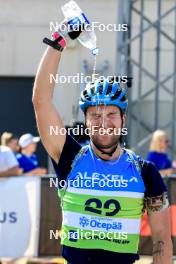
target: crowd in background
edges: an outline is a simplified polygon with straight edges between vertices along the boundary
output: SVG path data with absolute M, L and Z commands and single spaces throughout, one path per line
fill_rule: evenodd
M 36 153 L 37 144 L 40 140 L 40 137 L 35 137 L 31 134 L 24 134 L 19 138 L 15 135 L 8 132 L 4 132 L 1 137 L 0 154 L 0 177 L 4 177 L 22 175 L 32 176 L 33 175 L 44 175 L 47 173 L 46 169 L 39 166 L 39 162 Z M 167 151 L 169 144 L 169 140 L 167 135 L 165 131 L 161 130 L 157 130 L 153 133 L 149 148 L 149 151 L 146 157 L 146 160 L 153 162 L 157 168 L 160 172 L 162 176 L 176 174 L 176 161 L 171 161 L 168 156 Z
M 45 175 L 48 171 L 44 168 L 40 168 L 38 158 L 35 152 L 36 152 L 37 144 L 40 140 L 40 138 L 38 137 L 34 137 L 34 136 L 30 134 L 26 134 L 22 135 L 19 139 L 16 135 L 8 132 L 4 132 L 1 137 L 0 154 L 0 177 L 16 176 L 21 175 L 25 175 L 29 176 L 36 175 Z

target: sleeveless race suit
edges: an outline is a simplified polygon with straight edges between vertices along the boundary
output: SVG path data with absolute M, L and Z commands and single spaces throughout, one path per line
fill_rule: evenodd
M 133 263 L 138 257 L 137 253 L 139 240 L 140 224 L 144 206 L 144 197 L 151 197 L 161 195 L 166 189 L 160 176 L 156 169 L 151 163 L 143 162 L 131 151 L 125 150 L 119 159 L 108 161 L 104 161 L 95 155 L 90 145 L 86 146 L 82 148 L 72 137 L 68 136 L 58 165 L 53 161 L 56 173 L 60 180 L 65 179 L 67 183 L 67 188 L 59 188 L 59 195 L 61 199 L 63 214 L 62 234 L 63 256 L 70 262 L 74 264 L 98 263 L 97 258 L 100 263 L 106 263 L 112 257 L 115 263 Z M 115 262 L 116 258 L 118 262 Z

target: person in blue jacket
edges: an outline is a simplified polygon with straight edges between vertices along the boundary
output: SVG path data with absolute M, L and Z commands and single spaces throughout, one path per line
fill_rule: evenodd
M 170 175 L 176 173 L 176 169 L 174 168 L 173 167 L 172 161 L 169 158 L 167 153 L 166 153 L 168 146 L 169 141 L 167 135 L 165 131 L 161 130 L 156 130 L 153 134 L 149 149 L 149 151 L 146 158 L 149 161 L 153 162 L 162 175 Z
M 30 176 L 31 175 L 41 175 L 46 174 L 46 169 L 42 168 L 39 167 L 38 159 L 35 153 L 37 147 L 37 143 L 41 140 L 40 139 L 39 137 L 32 137 L 34 136 L 28 133 L 21 136 L 19 140 L 19 145 L 21 148 L 21 152 L 16 155 L 17 160 L 19 164 L 19 167 L 23 170 L 23 174 L 26 175 Z

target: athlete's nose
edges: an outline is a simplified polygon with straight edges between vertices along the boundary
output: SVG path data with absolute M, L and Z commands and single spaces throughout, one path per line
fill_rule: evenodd
M 100 121 L 100 126 L 104 128 L 105 129 L 109 128 L 108 127 L 108 122 L 109 120 L 107 116 L 106 115 L 102 115 Z

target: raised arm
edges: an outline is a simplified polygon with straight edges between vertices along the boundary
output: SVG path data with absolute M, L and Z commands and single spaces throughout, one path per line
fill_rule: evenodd
M 42 58 L 38 68 L 35 80 L 33 91 L 33 97 L 32 99 L 35 111 L 36 119 L 39 132 L 42 142 L 49 155 L 57 162 L 62 151 L 65 141 L 65 135 L 60 135 L 50 134 L 50 125 L 58 128 L 59 129 L 65 126 L 64 125 L 63 122 L 52 101 L 53 98 L 54 84 L 50 82 L 50 74 L 56 75 L 59 63 L 61 56 L 61 52 L 51 47 L 48 47 L 45 52 Z

